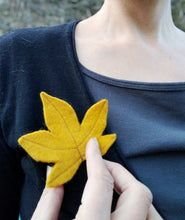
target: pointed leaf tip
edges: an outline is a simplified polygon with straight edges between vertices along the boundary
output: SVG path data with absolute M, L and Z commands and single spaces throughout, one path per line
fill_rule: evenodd
M 90 109 L 87 109 L 90 110 L 91 108 L 94 109 L 92 108 L 97 108 L 97 107 L 101 108 L 102 105 L 104 108 L 104 110 L 105 108 L 108 113 L 108 100 L 107 99 L 103 99 L 101 100 L 100 101 L 96 103 L 92 106 L 91 107 Z
M 47 93 L 42 91 L 40 94 L 40 97 L 43 102 L 43 100 L 44 98 L 49 97 L 53 97 L 47 94 Z
M 99 104 L 101 103 L 104 104 L 108 104 L 108 100 L 107 99 L 103 99 L 101 100 L 97 103 L 94 103 L 96 104 L 100 103 Z
M 18 140 L 19 145 L 21 145 L 22 139 L 22 135 Z
M 25 139 L 25 136 L 27 136 L 27 134 L 26 135 L 22 135 L 20 138 L 19 136 L 18 143 L 22 146 Z

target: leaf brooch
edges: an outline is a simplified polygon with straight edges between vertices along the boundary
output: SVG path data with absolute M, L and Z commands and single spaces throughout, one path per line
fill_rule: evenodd
M 52 170 L 46 182 L 46 187 L 56 187 L 70 181 L 75 174 L 80 165 L 85 159 L 85 151 L 86 145 L 90 138 L 96 137 L 99 143 L 101 154 L 104 155 L 116 139 L 116 134 L 102 135 L 103 132 L 106 126 L 106 122 L 108 110 L 108 101 L 104 99 L 98 102 L 89 108 L 84 117 L 81 124 L 80 124 L 74 109 L 65 101 L 55 97 L 53 97 L 42 91 L 40 94 L 43 105 L 43 111 L 46 125 L 49 130 L 40 130 L 21 136 L 17 141 L 34 160 L 47 163 L 54 163 Z

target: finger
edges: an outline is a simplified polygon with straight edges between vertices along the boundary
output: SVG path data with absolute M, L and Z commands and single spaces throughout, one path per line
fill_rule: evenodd
M 110 219 L 111 205 L 112 201 L 113 189 L 113 180 L 110 174 L 105 165 L 103 160 L 99 149 L 97 140 L 95 140 L 91 139 L 88 143 L 86 147 L 86 158 L 87 166 L 88 180 L 86 184 L 82 198 L 82 204 L 80 207 L 76 217 L 78 219 L 99 220 Z
M 163 220 L 163 219 L 157 211 L 153 205 L 151 205 L 148 212 L 147 219 L 148 220 Z
M 152 194 L 150 190 L 143 184 L 136 179 L 131 173 L 119 164 L 113 162 L 107 161 L 105 161 L 105 163 L 114 180 L 115 186 L 115 187 L 120 193 L 120 197 L 119 197 L 115 211 L 112 213 L 112 217 L 114 220 L 121 219 L 130 219 L 141 220 L 146 219 L 148 211 L 151 205 L 152 201 Z
M 47 188 L 45 187 L 36 208 L 31 220 L 57 220 L 63 199 L 64 195 L 64 187 L 62 184 L 61 186 L 53 188 Z M 51 171 L 52 167 L 47 166 L 47 178 Z
M 47 166 L 46 176 L 46 180 L 51 172 L 52 168 L 52 166 Z
M 62 202 L 64 193 L 64 187 L 62 186 L 58 186 L 60 187 L 52 188 L 45 188 L 38 204 L 31 220 L 57 220 L 58 218 L 58 216 Z

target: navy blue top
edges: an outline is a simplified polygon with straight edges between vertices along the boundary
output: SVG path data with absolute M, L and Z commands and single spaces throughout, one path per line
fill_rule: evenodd
M 140 180 L 142 182 L 149 187 L 153 194 L 154 198 L 166 219 L 185 219 L 185 132 L 185 83 L 157 83 L 141 82 L 125 80 L 121 80 L 101 75 L 90 70 L 80 64 L 82 72 L 84 73 L 84 78 L 94 102 L 96 102 L 102 99 L 107 99 L 109 104 L 109 112 L 108 123 L 110 127 L 110 131 L 117 133 L 117 143 L 119 146 L 121 155 L 127 158 L 130 164 Z
M 117 140 L 104 157 L 109 160 L 115 161 L 123 165 L 137 178 L 151 189 L 154 197 L 153 204 L 164 219 L 173 220 L 183 220 L 185 215 L 185 159 L 185 82 L 180 83 L 146 83 L 123 80 L 117 80 L 94 73 L 82 67 L 77 57 L 74 38 L 75 25 L 80 21 L 75 21 L 70 23 L 49 27 L 24 28 L 11 31 L 0 37 L 0 205 L 0 219 L 16 220 L 20 211 L 22 220 L 27 220 L 31 218 L 45 186 L 46 170 L 46 164 L 34 161 L 17 143 L 18 138 L 24 134 L 46 128 L 44 121 L 40 92 L 44 91 L 53 96 L 63 99 L 71 104 L 75 110 L 80 121 L 89 107 L 96 102 L 104 98 L 108 99 L 109 104 L 108 121 L 105 133 L 117 133 Z M 83 191 L 87 179 L 85 161 L 72 180 L 65 185 L 65 194 L 59 217 L 63 220 L 69 220 L 74 218 L 80 204 Z M 118 195 L 114 192 L 113 206 L 114 210 Z

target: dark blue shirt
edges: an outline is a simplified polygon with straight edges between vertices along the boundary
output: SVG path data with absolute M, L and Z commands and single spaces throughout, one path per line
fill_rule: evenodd
M 108 121 L 105 133 L 117 133 L 117 140 L 107 153 L 105 158 L 119 163 L 126 167 L 131 173 L 151 189 L 154 197 L 154 205 L 164 219 L 175 220 L 183 220 L 185 215 L 185 191 L 184 187 L 185 161 L 185 125 L 185 83 L 140 83 L 113 79 L 85 70 L 79 62 L 76 54 L 74 36 L 75 25 L 78 21 L 50 27 L 24 28 L 11 31 L 0 37 L 0 205 L 0 219 L 16 220 L 20 211 L 22 220 L 30 219 L 35 209 L 45 185 L 46 171 L 46 164 L 34 161 L 17 143 L 18 138 L 26 133 L 32 132 L 41 129 L 46 129 L 39 92 L 44 91 L 51 95 L 65 100 L 71 104 L 75 110 L 80 121 L 89 107 L 96 102 L 104 98 L 108 99 L 109 104 Z M 72 180 L 65 185 L 65 194 L 60 214 L 58 219 L 67 220 L 74 218 L 80 204 L 83 191 L 87 179 L 85 161 Z M 113 211 L 118 196 L 114 192 Z
M 120 155 L 124 159 L 125 157 L 130 166 L 139 180 L 149 187 L 153 194 L 155 203 L 160 207 L 161 212 L 166 219 L 185 219 L 185 151 L 185 83 L 157 83 L 141 82 L 125 80 L 121 80 L 101 75 L 90 70 L 80 64 L 82 72 L 84 73 L 84 78 L 94 102 L 96 102 L 102 99 L 107 99 L 109 104 L 109 111 L 108 124 L 111 132 L 117 133 L 117 143 Z

